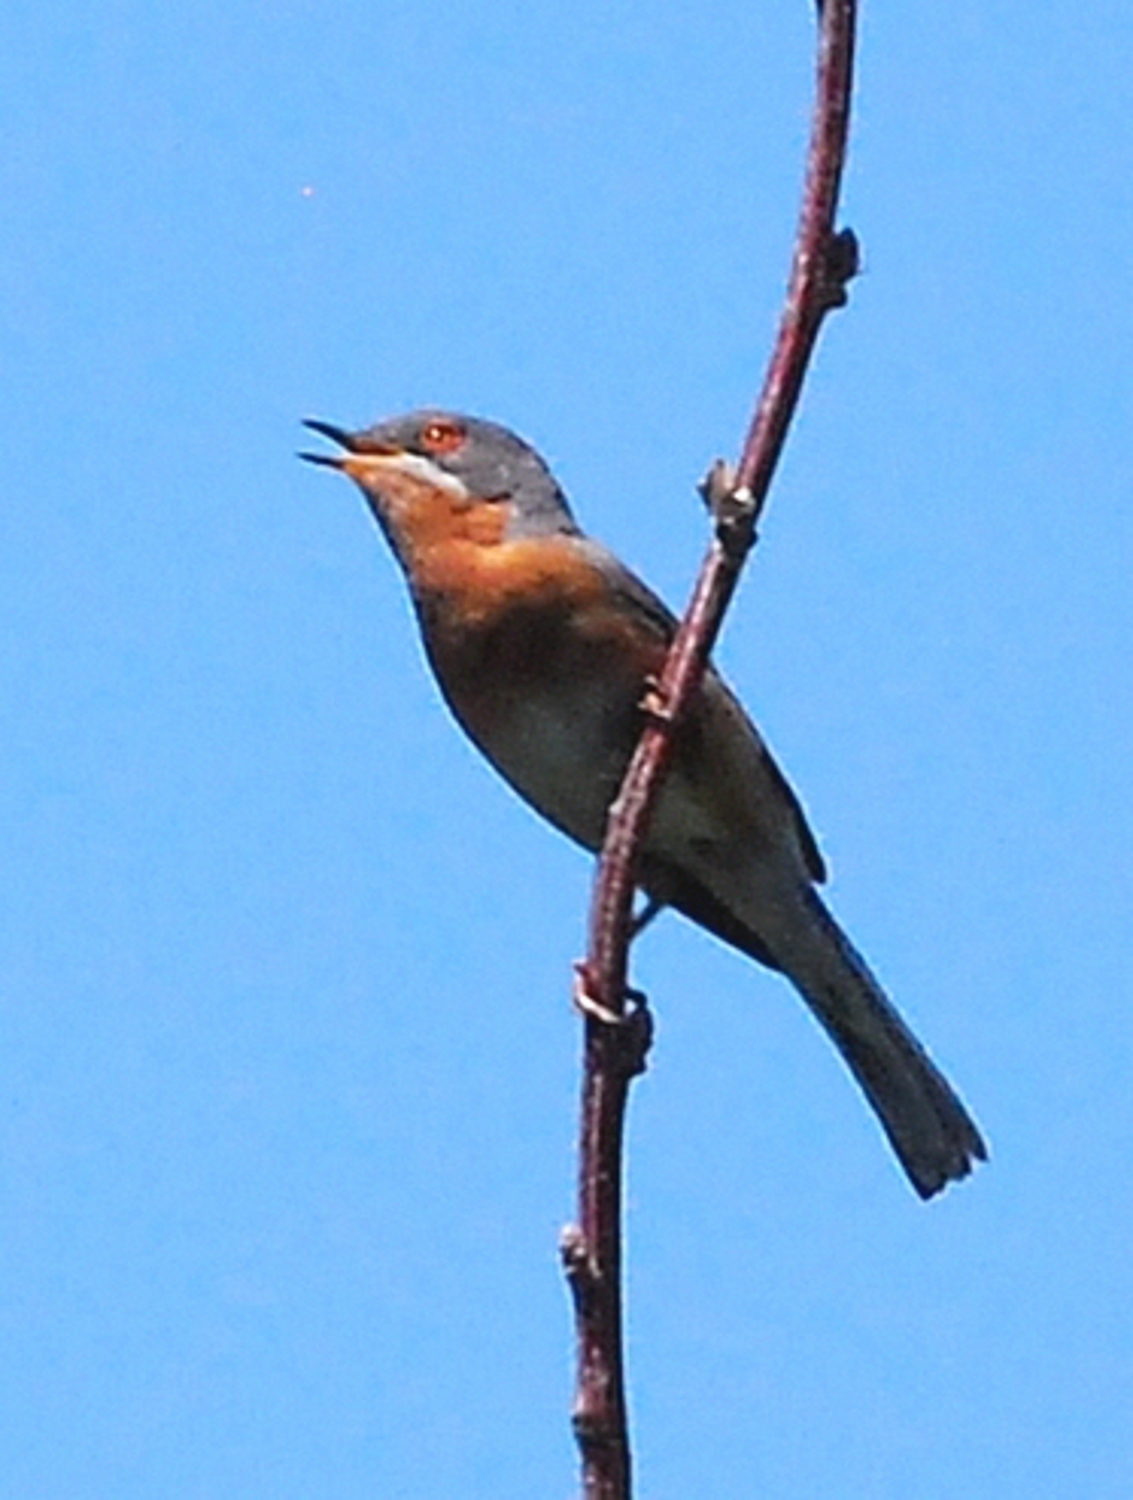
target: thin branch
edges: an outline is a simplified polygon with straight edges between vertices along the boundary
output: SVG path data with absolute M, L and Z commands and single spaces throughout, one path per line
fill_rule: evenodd
M 852 231 L 833 231 L 846 148 L 852 77 L 856 0 L 825 0 L 820 9 L 816 101 L 800 221 L 784 312 L 760 397 L 734 475 L 718 463 L 701 489 L 715 521 L 714 536 L 658 682 L 648 684 L 643 705 L 646 725 L 610 814 L 593 894 L 587 959 L 579 968 L 578 996 L 586 1015 L 579 1165 L 579 1220 L 563 1235 L 562 1254 L 575 1305 L 578 1363 L 573 1422 L 581 1451 L 584 1500 L 630 1500 L 631 1470 L 624 1377 L 621 1296 L 621 1166 L 625 1111 L 631 1079 L 644 1068 L 653 1028 L 643 999 L 626 990 L 636 860 L 671 757 L 674 728 L 696 692 L 744 562 L 756 539 L 756 528 L 822 321 L 829 311 L 844 304 L 859 259 Z

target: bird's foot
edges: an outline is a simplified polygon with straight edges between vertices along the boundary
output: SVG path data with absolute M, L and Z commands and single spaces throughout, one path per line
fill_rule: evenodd
M 604 1028 L 607 1039 L 616 1044 L 626 1076 L 633 1076 L 644 1071 L 654 1032 L 653 1018 L 645 992 L 627 986 L 624 992 L 622 1011 L 603 1003 L 592 991 L 585 963 L 581 962 L 575 965 L 575 977 L 572 989 L 572 1001 L 576 1010 L 591 1024 Z

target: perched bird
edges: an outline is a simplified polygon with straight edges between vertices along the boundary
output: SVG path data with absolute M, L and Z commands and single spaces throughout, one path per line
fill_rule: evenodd
M 500 424 L 426 409 L 354 433 L 316 420 L 305 425 L 335 442 L 343 452 L 301 456 L 343 472 L 358 484 L 406 575 L 428 656 L 448 705 L 467 734 L 514 789 L 553 824 L 592 852 L 601 847 L 607 815 L 640 732 L 643 686 L 661 667 L 676 626 L 672 614 L 613 554 L 583 534 L 548 466 L 528 444 Z M 814 890 L 826 871 L 798 801 L 737 699 L 711 666 L 675 736 L 674 755 L 639 859 L 639 884 L 654 902 L 672 906 L 734 947 L 789 978 L 833 1040 L 871 1104 L 916 1191 L 927 1199 L 987 1156 L 977 1127 Z

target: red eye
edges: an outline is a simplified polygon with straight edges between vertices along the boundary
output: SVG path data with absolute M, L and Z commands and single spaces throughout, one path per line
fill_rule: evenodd
M 466 432 L 462 424 L 450 419 L 437 419 L 427 424 L 422 430 L 420 436 L 421 446 L 426 452 L 440 454 L 452 453 L 465 442 Z

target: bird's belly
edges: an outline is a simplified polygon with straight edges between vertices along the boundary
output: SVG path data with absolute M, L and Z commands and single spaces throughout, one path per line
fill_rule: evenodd
M 640 706 L 643 685 L 652 664 L 622 648 L 616 637 L 595 631 L 590 634 L 538 618 L 487 631 L 470 643 L 456 632 L 431 646 L 433 663 L 447 700 L 465 731 L 516 791 L 548 820 L 588 849 L 597 850 L 603 842 L 609 806 L 616 795 L 643 724 Z M 744 735 L 755 736 L 739 709 L 701 693 L 677 735 L 671 765 L 642 850 L 647 859 L 715 886 L 734 883 L 754 848 L 777 840 L 758 836 L 764 814 L 777 824 L 775 790 L 758 784 L 767 779 L 757 739 L 749 755 Z M 737 736 L 744 754 L 733 753 Z
M 534 694 L 529 691 L 495 714 L 490 726 L 464 722 L 464 727 L 495 767 L 524 799 L 563 831 L 589 849 L 598 849 L 604 836 L 607 810 L 624 774 L 634 737 L 632 701 L 629 714 L 612 713 L 581 694 Z
M 494 718 L 487 736 L 466 722 L 464 727 L 500 773 L 531 806 L 584 847 L 597 851 L 604 840 L 609 806 L 618 792 L 641 727 L 633 697 L 602 704 L 591 692 L 572 695 L 527 693 Z M 722 862 L 732 874 L 738 854 L 704 788 L 691 784 L 679 757 L 665 781 L 645 842 L 645 852 L 692 871 L 698 867 L 717 870 Z

